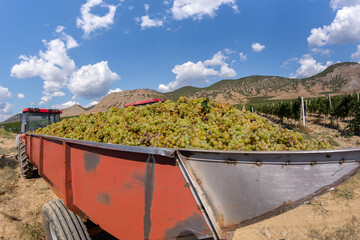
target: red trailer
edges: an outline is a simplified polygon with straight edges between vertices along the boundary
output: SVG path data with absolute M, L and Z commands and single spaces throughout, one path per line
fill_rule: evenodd
M 24 133 L 25 151 L 31 163 L 38 168 L 39 173 L 63 202 L 58 200 L 45 204 L 43 212 L 44 226 L 49 239 L 90 239 L 83 221 L 91 221 L 115 237 L 121 239 L 231 239 L 236 229 L 268 218 L 289 210 L 326 192 L 355 174 L 360 168 L 360 149 L 347 149 L 314 151 L 268 152 L 209 151 L 128 146 L 90 142 Z

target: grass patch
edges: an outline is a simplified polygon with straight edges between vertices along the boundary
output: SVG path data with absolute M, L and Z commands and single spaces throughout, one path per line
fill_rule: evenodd
M 341 145 L 331 137 L 329 135 L 328 140 L 328 142 L 333 146 L 338 147 Z
M 16 188 L 19 176 L 15 171 L 15 170 L 7 166 L 2 170 L 0 170 L 0 179 L 2 179 L 2 180 L 0 184 L 0 196 L 13 191 Z M 1 203 L 1 198 L 0 201 Z
M 45 234 L 43 230 L 42 224 L 38 222 L 34 222 L 32 223 L 26 223 L 22 225 L 21 226 L 21 237 L 26 237 L 30 239 L 31 240 L 45 240 Z
M 359 240 L 360 238 L 360 223 L 358 219 L 354 216 L 345 223 L 342 227 L 336 228 L 334 230 L 327 232 L 325 232 L 326 229 L 321 230 L 315 229 L 311 229 L 307 235 L 309 239 L 318 240 L 337 240 L 341 239 L 352 240 Z
M 354 191 L 356 189 L 360 188 L 360 172 L 355 175 L 356 176 L 351 177 L 348 181 L 342 184 L 336 188 L 331 192 L 332 194 L 335 198 L 339 198 L 349 200 L 353 199 L 355 194 Z
M 313 201 L 309 204 L 312 206 L 314 213 L 323 217 L 323 218 L 328 217 L 329 213 L 329 211 L 325 208 L 325 204 L 319 200 L 317 199 Z
M 0 196 L 5 194 L 6 193 L 13 191 L 17 185 L 18 180 L 19 176 L 15 170 L 17 163 L 16 159 L 13 157 L 9 157 L 5 155 L 2 155 L 0 159 L 0 180 L 1 178 L 0 187 Z M 1 198 L 0 201 L 1 203 Z
M 8 139 L 10 139 L 14 138 L 14 135 L 8 131 L 4 130 L 6 129 L 1 129 L 0 127 L 0 137 Z

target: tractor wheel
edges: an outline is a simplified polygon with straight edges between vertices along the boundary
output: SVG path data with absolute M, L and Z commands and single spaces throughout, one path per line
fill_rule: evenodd
M 29 159 L 25 153 L 25 144 L 21 140 L 20 143 L 18 147 L 18 158 L 20 163 L 21 175 L 26 179 L 28 179 L 34 177 L 34 173 L 33 166 Z
M 90 238 L 85 225 L 81 219 L 81 218 L 65 207 L 62 200 L 57 199 L 52 201 L 47 202 L 43 207 L 42 212 L 42 218 L 45 235 L 47 240 L 90 240 Z

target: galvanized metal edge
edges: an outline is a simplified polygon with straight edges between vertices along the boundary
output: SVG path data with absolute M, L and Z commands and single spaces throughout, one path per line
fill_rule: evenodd
M 193 180 L 188 171 L 183 161 L 180 156 L 182 155 L 178 154 L 177 153 L 177 158 L 176 158 L 179 164 L 179 168 L 185 179 L 188 184 L 189 182 L 189 187 L 194 198 L 196 202 L 199 207 L 199 209 L 203 215 L 205 221 L 212 232 L 213 234 L 214 239 L 221 239 L 218 233 L 217 229 L 219 229 L 215 221 L 213 221 L 208 212 L 211 211 L 211 210 L 208 204 L 203 203 L 202 198 L 199 196 L 194 184 Z
M 154 155 L 159 155 L 169 157 L 175 157 L 175 155 L 176 149 L 163 148 L 155 147 L 148 147 L 136 146 L 124 145 L 105 143 L 92 142 L 90 141 L 77 140 L 65 138 L 56 137 L 47 135 L 33 134 L 27 133 L 27 135 L 47 139 L 69 143 L 83 145 L 105 149 L 130 152 L 138 153 L 142 153 Z

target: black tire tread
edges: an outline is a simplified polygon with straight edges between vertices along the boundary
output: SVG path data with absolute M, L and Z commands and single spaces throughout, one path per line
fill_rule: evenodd
M 86 228 L 80 217 L 76 215 L 65 207 L 62 200 L 56 199 L 57 200 L 50 201 L 45 204 L 43 208 L 43 212 L 49 211 L 49 215 L 53 216 L 54 223 L 57 227 L 58 233 L 61 237 L 61 239 L 68 240 L 90 240 L 90 238 Z
M 25 152 L 25 145 L 22 140 L 21 142 L 20 140 L 19 149 L 19 158 L 18 156 L 20 163 L 21 175 L 26 179 L 28 179 L 34 177 L 34 173 L 33 166 L 30 161 Z

